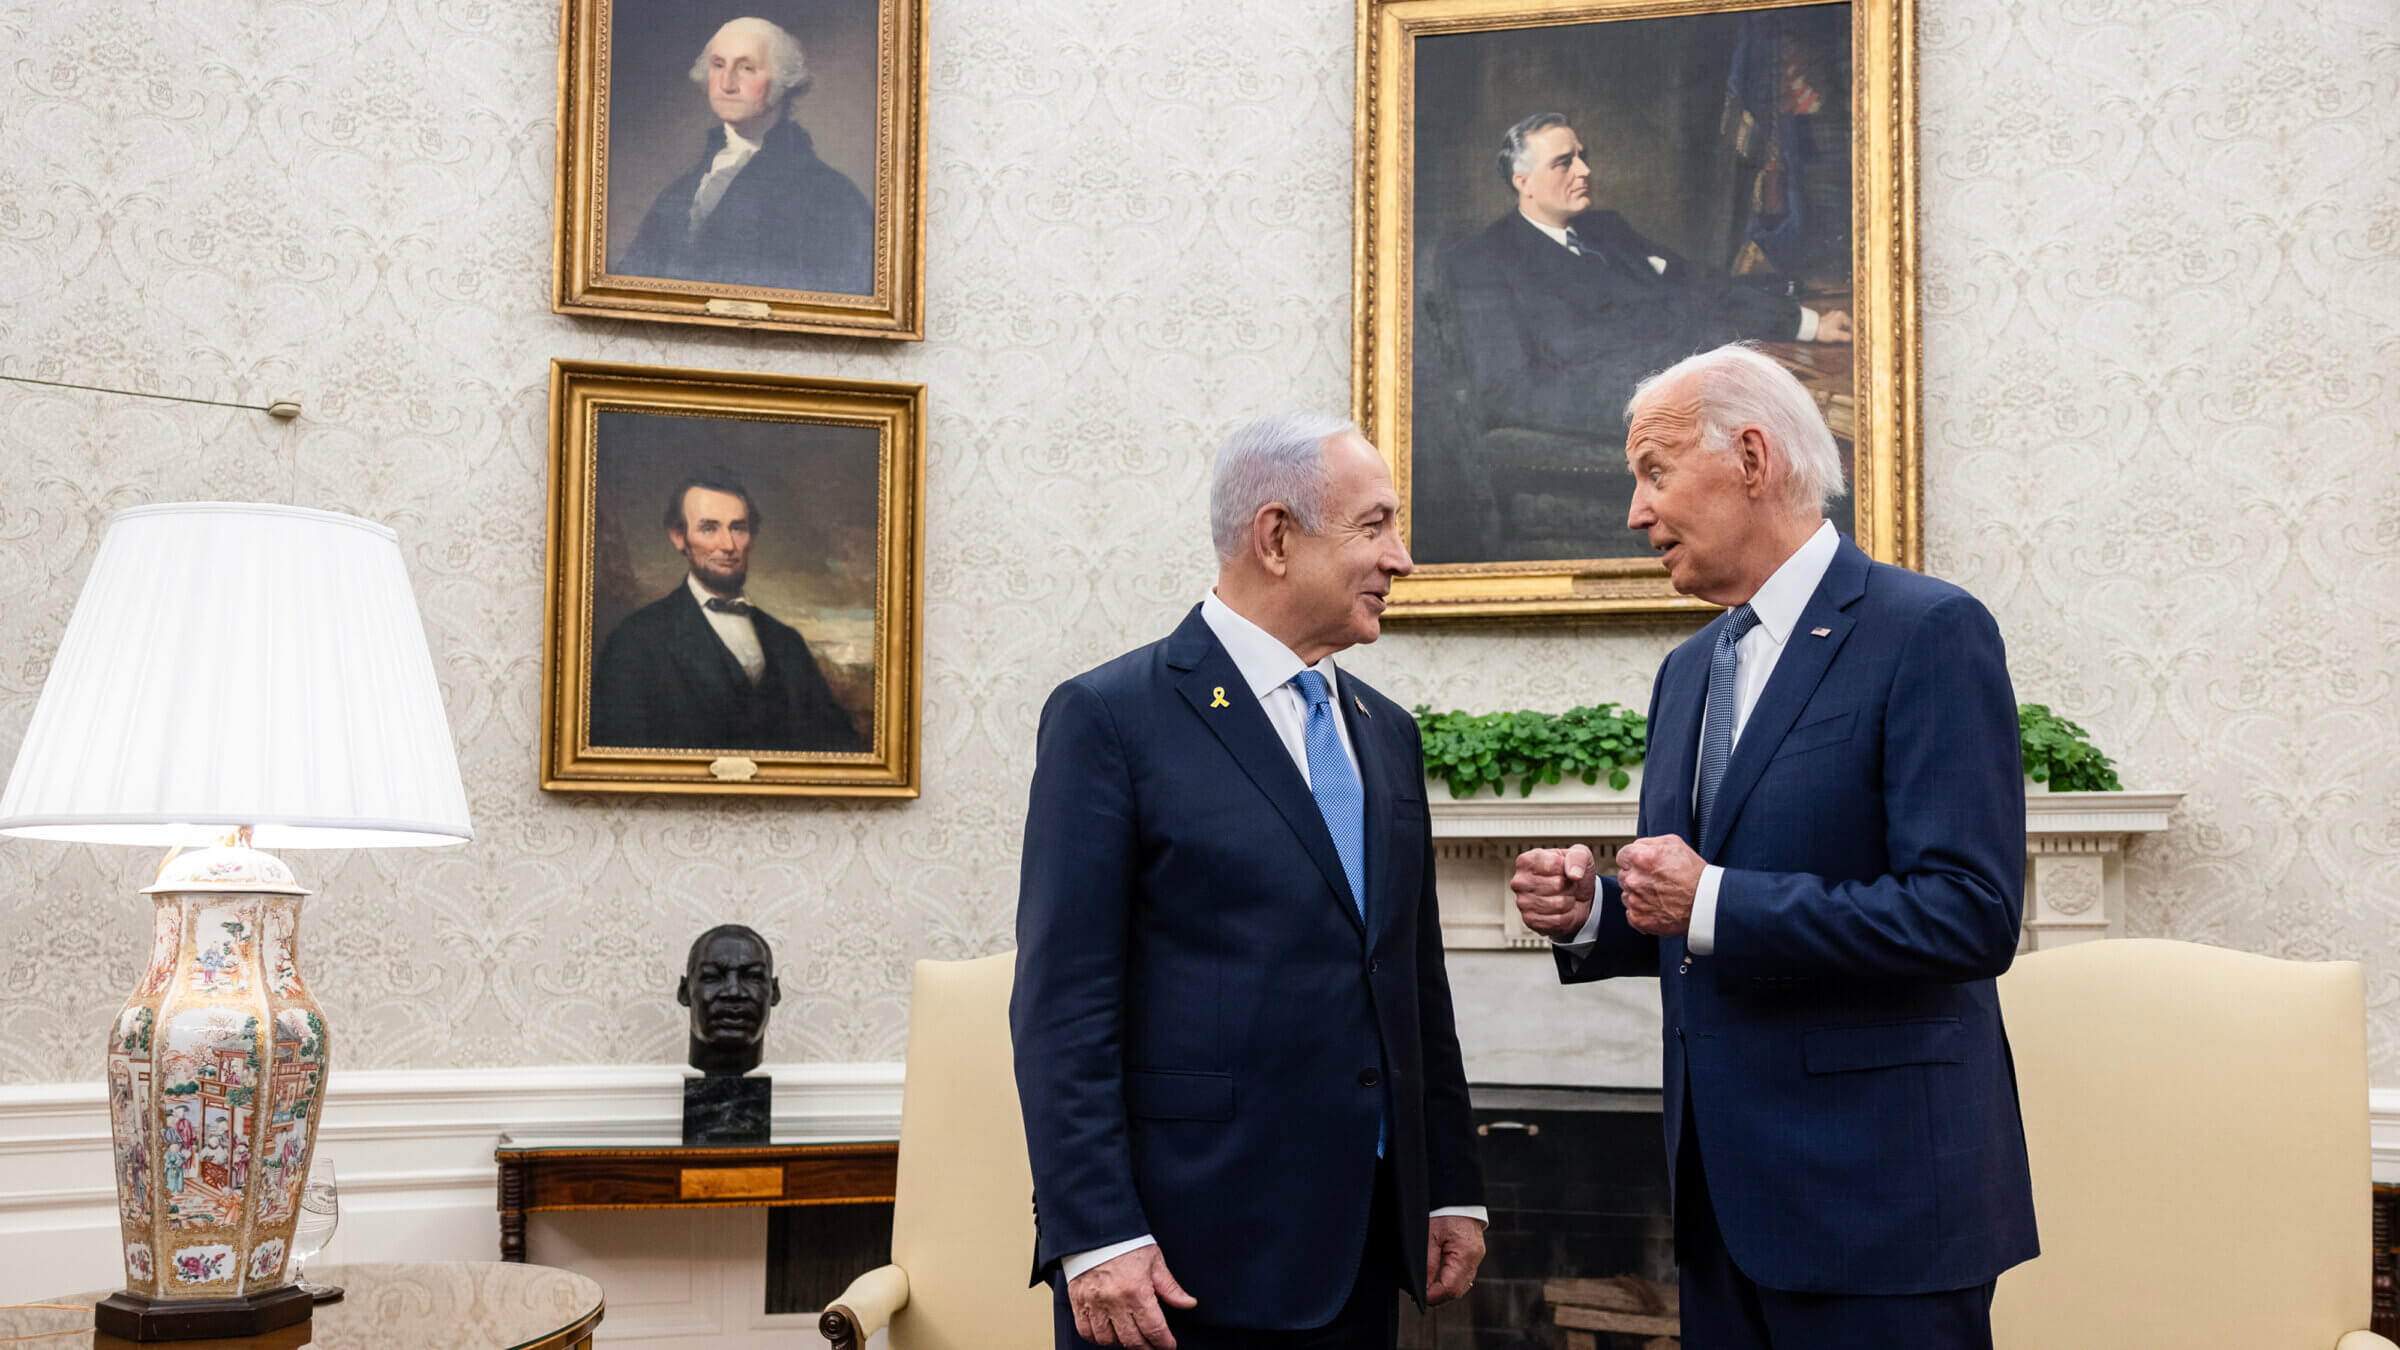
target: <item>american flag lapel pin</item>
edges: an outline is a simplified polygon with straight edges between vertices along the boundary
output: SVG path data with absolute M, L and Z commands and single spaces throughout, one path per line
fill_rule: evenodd
M 1362 716 L 1371 718 L 1371 714 L 1364 703 L 1362 698 L 1354 693 L 1353 698 L 1354 705 Z
M 1830 635 L 1830 628 L 1826 627 L 1818 627 L 1811 630 L 1811 637 L 1824 638 Z

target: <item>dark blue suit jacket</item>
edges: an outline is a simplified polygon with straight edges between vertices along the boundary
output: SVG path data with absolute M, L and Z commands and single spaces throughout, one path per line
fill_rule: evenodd
M 1872 561 L 1845 539 L 1790 638 L 1731 756 L 1707 837 L 1694 838 L 1692 796 L 1709 661 L 1722 617 L 1669 654 L 1654 686 L 1639 831 L 1682 836 L 1724 873 L 1710 954 L 1685 963 L 1685 940 L 1647 938 L 1626 926 L 1614 879 L 1606 881 L 1601 938 L 1584 960 L 1558 953 L 1567 982 L 1640 974 L 1663 982 L 1666 1136 L 1673 1159 L 1688 1105 L 1728 1252 L 1759 1285 L 1793 1291 L 1893 1296 L 1973 1287 L 2038 1253 L 2024 1139 L 1994 980 L 2014 959 L 2023 902 L 2024 796 L 2015 705 L 1997 625 L 1975 598 L 1947 583 Z
M 1037 1207 L 1036 1282 L 1048 1278 L 1062 1257 L 1151 1233 L 1203 1322 L 1261 1329 L 1302 1329 L 1330 1322 L 1351 1289 L 1368 1224 L 1380 1116 L 1388 1099 L 1402 1249 L 1392 1254 L 1421 1300 L 1427 1213 L 1434 1208 L 1482 1203 L 1464 1078 L 1443 962 L 1418 732 L 1408 712 L 1344 672 L 1338 690 L 1367 799 L 1366 918 L 1362 926 L 1331 837 L 1297 765 L 1196 607 L 1173 635 L 1060 685 L 1043 711 L 1024 844 L 1011 1027 Z

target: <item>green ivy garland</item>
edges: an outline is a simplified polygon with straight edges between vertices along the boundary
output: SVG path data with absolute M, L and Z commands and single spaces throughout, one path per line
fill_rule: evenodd
M 1504 779 L 1517 777 L 1519 796 L 1530 796 L 1536 784 L 1555 784 L 1570 776 L 1595 785 L 1604 775 L 1612 788 L 1622 790 L 1630 784 L 1629 770 L 1645 758 L 1647 726 L 1644 716 L 1612 702 L 1553 714 L 1530 710 L 1496 713 L 1434 712 L 1425 704 L 1412 709 L 1422 735 L 1426 775 L 1446 783 L 1453 799 L 1469 798 L 1487 787 L 1497 796 L 1505 795 Z M 2019 711 L 2023 761 L 2028 776 L 2055 791 L 2123 790 L 2111 759 L 2091 744 L 2084 729 L 2040 704 L 2024 704 Z

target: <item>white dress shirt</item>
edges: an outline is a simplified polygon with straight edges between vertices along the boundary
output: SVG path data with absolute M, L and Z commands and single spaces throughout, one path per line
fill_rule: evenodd
M 1759 620 L 1736 644 L 1737 659 L 1732 745 L 1737 746 L 1751 714 L 1809 601 L 1813 597 L 1838 550 L 1839 534 L 1827 520 L 1770 577 L 1748 603 Z M 1713 954 L 1713 935 L 1723 867 L 1706 865 L 1697 888 L 1686 937 L 1688 951 L 1697 957 Z M 1595 937 L 1602 917 L 1600 904 L 1595 903 L 1590 917 L 1571 943 L 1558 944 L 1579 955 Z M 1694 799 L 1698 788 L 1697 759 L 1695 755 Z M 1701 726 L 1707 725 L 1705 699 Z
M 762 146 L 763 142 L 754 142 L 743 137 L 731 123 L 723 123 L 727 143 L 713 159 L 709 170 L 697 188 L 687 216 L 687 228 L 695 234 L 720 202 L 733 179 Z
M 1330 655 L 1312 667 L 1305 665 L 1284 643 L 1226 605 L 1212 590 L 1201 603 L 1201 616 L 1230 655 L 1247 689 L 1257 698 L 1305 781 L 1309 776 L 1305 743 L 1307 703 L 1291 680 L 1304 669 L 1314 669 L 1325 678 L 1336 708 L 1335 725 L 1344 751 L 1357 773 L 1357 757 L 1344 719 L 1337 714 L 1340 703 L 1337 672 Z M 1069 1281 L 1113 1257 L 1157 1242 L 1153 1234 L 1061 1258 L 1062 1270 Z M 1462 1215 L 1488 1225 L 1488 1209 L 1482 1206 L 1456 1206 L 1431 1210 L 1429 1216 Z
M 751 616 L 708 608 L 707 603 L 715 595 L 697 581 L 696 577 L 687 572 L 687 587 L 701 607 L 703 615 L 729 651 L 741 666 L 751 684 L 755 685 L 763 675 L 766 659 Z M 728 599 L 742 599 L 737 595 Z
M 1577 252 L 1581 251 L 1568 238 L 1568 231 L 1563 227 L 1553 227 L 1524 213 L 1521 208 L 1520 215 L 1528 223 L 1561 246 Z M 1800 318 L 1796 335 L 1792 340 L 1814 341 L 1820 319 L 1817 312 L 1805 306 L 1799 306 Z M 1667 258 L 1651 254 L 1646 260 L 1656 273 L 1663 275 L 1668 266 Z

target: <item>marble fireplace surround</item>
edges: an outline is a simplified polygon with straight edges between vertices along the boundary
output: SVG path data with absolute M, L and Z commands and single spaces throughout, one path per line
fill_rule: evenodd
M 1613 981 L 1570 988 L 1558 985 L 1545 942 L 1519 922 L 1506 884 L 1517 853 L 1528 846 L 1583 842 L 1609 867 L 1616 847 L 1635 838 L 1638 777 L 1622 792 L 1570 782 L 1537 789 L 1533 796 L 1451 798 L 1445 785 L 1428 783 L 1446 956 L 1468 1076 L 1475 1083 L 1654 1089 L 1660 1077 L 1657 987 L 1650 981 Z M 2175 791 L 2047 792 L 2033 786 L 2027 796 L 2028 892 L 2023 950 L 2040 950 L 2119 934 L 2126 907 L 2124 856 L 2133 840 L 2165 829 L 2183 794 Z

